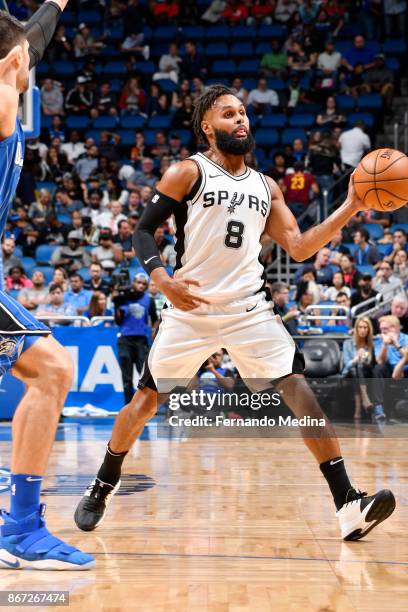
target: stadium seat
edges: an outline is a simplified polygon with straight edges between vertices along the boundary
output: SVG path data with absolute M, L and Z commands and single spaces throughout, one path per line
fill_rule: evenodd
M 201 41 L 204 39 L 205 33 L 205 29 L 201 26 L 193 25 L 189 25 L 191 26 L 184 26 L 182 30 L 182 32 L 184 40 Z
M 361 112 L 366 110 L 371 111 L 380 111 L 382 107 L 382 96 L 377 93 L 372 93 L 370 94 L 364 94 L 359 96 L 358 102 L 358 106 Z
M 237 68 L 237 73 L 244 76 L 245 75 L 257 73 L 259 69 L 259 60 L 255 59 L 247 59 L 240 61 Z
M 350 111 L 354 109 L 356 104 L 355 100 L 352 95 L 343 94 L 339 94 L 335 96 L 336 104 L 336 105 L 339 110 Z
M 21 258 L 23 257 L 23 253 L 22 248 L 20 245 L 15 245 L 14 251 L 13 255 L 19 258 Z
M 369 274 L 375 277 L 376 273 L 376 271 L 374 267 L 370 265 L 357 265 L 356 267 L 359 273 L 360 272 L 362 274 Z
M 87 282 L 91 280 L 90 272 L 90 268 L 88 267 L 83 267 L 78 270 L 78 272 L 81 276 L 85 282 Z
M 232 60 L 216 60 L 212 66 L 212 73 L 215 75 L 222 75 L 220 76 L 226 75 L 230 76 L 230 77 L 236 73 L 236 63 Z
M 299 138 L 300 139 L 304 142 L 306 142 L 306 135 L 305 131 L 301 129 L 292 128 L 288 128 L 284 130 L 283 131 L 281 141 L 282 145 L 286 145 L 290 144 L 291 145 L 295 139 Z
M 383 46 L 383 50 L 385 54 L 401 55 L 405 55 L 407 52 L 407 47 L 405 39 L 391 39 L 384 42 Z
M 43 244 L 45 245 L 39 245 L 36 249 L 35 253 L 35 257 L 37 264 L 44 265 L 49 265 L 51 260 L 52 255 L 56 248 L 59 248 L 54 245 Z
M 37 189 L 37 190 L 46 189 L 52 194 L 53 194 L 56 188 L 56 183 L 51 181 L 37 181 L 36 185 Z
M 271 52 L 271 46 L 270 42 L 264 41 L 258 42 L 255 48 L 255 55 L 262 56 L 266 54 Z
M 121 143 L 120 141 L 121 146 L 130 146 L 134 145 L 135 141 L 135 133 L 127 129 L 128 130 L 117 130 L 116 132 L 121 138 Z
M 396 73 L 400 70 L 400 60 L 396 57 L 387 57 L 385 60 L 385 66 L 390 70 L 391 70 Z
M 83 22 L 90 26 L 97 25 L 99 24 L 101 20 L 101 16 L 98 10 L 80 10 L 78 13 L 78 21 L 79 23 Z
M 83 116 L 68 116 L 65 121 L 65 124 L 68 129 L 87 129 L 89 125 L 90 120 L 89 117 Z
M 391 227 L 391 231 L 393 232 L 398 229 L 402 229 L 403 230 L 408 234 L 408 223 L 393 223 Z
M 215 42 L 210 42 L 205 49 L 205 53 L 208 58 L 224 58 L 229 56 L 229 50 L 227 44 L 224 42 L 219 41 Z
M 279 39 L 283 39 L 287 32 L 287 28 L 283 26 L 279 25 L 271 24 L 263 24 L 259 26 L 257 34 L 257 39 L 266 40 L 270 41 L 275 38 Z
M 50 71 L 50 67 L 48 63 L 44 61 L 42 61 L 36 68 L 36 77 L 44 77 L 48 75 Z
M 382 257 L 387 256 L 391 254 L 393 248 L 392 244 L 378 244 L 377 242 L 376 247 L 378 251 Z
M 305 370 L 306 376 L 313 378 L 320 378 L 339 375 L 341 362 L 341 355 L 338 343 L 334 340 L 322 338 L 313 338 L 304 343 L 302 350 L 305 360 Z
M 252 26 L 244 25 L 236 25 L 231 28 L 231 39 L 240 42 L 244 41 L 255 40 L 257 35 L 256 27 Z
M 254 54 L 253 46 L 251 42 L 241 42 L 235 43 L 231 46 L 229 53 L 234 59 L 241 58 L 239 57 L 246 58 L 252 58 Z
M 277 130 L 272 128 L 261 128 L 256 130 L 256 142 L 259 147 L 267 147 L 269 148 L 278 144 L 279 140 L 279 135 Z
M 68 60 L 57 60 L 52 63 L 51 67 L 53 71 L 59 78 L 63 77 L 65 78 L 70 76 L 73 77 L 75 76 L 77 70 L 77 66 L 72 62 Z
M 51 282 L 55 271 L 53 267 L 49 266 L 43 266 L 45 267 L 41 267 L 41 272 L 43 272 L 45 279 L 45 281 L 47 285 Z
M 206 29 L 206 36 L 207 40 L 219 40 L 224 41 L 229 40 L 230 36 L 230 32 L 231 28 L 229 26 L 220 24 L 221 25 L 212 25 Z
M 104 76 L 118 77 L 122 76 L 124 78 L 126 74 L 126 68 L 124 64 L 122 62 L 118 61 L 108 61 L 104 68 Z
M 377 240 L 383 236 L 384 232 L 383 228 L 380 224 L 372 223 L 364 223 L 363 222 L 362 227 L 368 231 L 370 235 L 370 239 Z
M 180 137 L 181 143 L 184 147 L 190 144 L 192 137 L 192 133 L 190 130 L 184 129 L 175 129 L 171 131 L 173 132 L 171 133 L 176 134 Z
M 244 78 L 242 82 L 243 87 L 249 91 L 256 88 L 257 86 L 257 80 L 254 78 Z
M 281 79 L 275 77 L 271 77 L 267 79 L 268 88 L 278 91 L 283 91 L 286 87 L 285 82 Z
M 65 225 L 71 225 L 72 219 L 71 221 L 71 216 L 67 213 L 58 213 L 57 216 L 57 220 Z
M 142 62 L 137 62 L 134 66 L 133 68 L 135 72 L 140 72 L 144 75 L 153 75 L 156 70 L 155 64 L 151 61 L 144 61 Z
M 102 131 L 93 129 L 94 130 L 90 130 L 85 133 L 85 138 L 92 138 L 95 142 L 98 145 L 100 141 L 100 136 L 101 132 Z
M 287 120 L 286 116 L 282 113 L 272 114 L 274 113 L 267 115 L 263 116 L 260 121 L 260 127 L 265 128 L 282 128 L 286 125 Z
M 21 264 L 27 276 L 30 276 L 32 272 L 37 266 L 36 261 L 31 257 L 30 257 L 25 256 L 21 258 Z
M 356 112 L 349 114 L 347 118 L 348 119 L 348 123 L 351 127 L 355 125 L 357 121 L 363 121 L 366 127 L 371 128 L 374 126 L 374 118 L 372 114 L 368 113 L 359 112 Z
M 167 93 L 171 93 L 177 90 L 177 85 L 173 80 L 169 79 L 157 79 L 155 82 L 161 90 L 162 92 Z
M 293 114 L 289 119 L 289 126 L 295 128 L 300 128 L 309 129 L 315 124 L 315 119 L 314 115 L 310 114 Z
M 109 129 L 107 130 L 115 129 L 117 126 L 117 119 L 114 117 L 107 115 L 103 115 L 101 116 L 96 118 L 93 122 L 93 127 L 96 129 Z
M 146 118 L 141 115 L 122 115 L 120 122 L 122 128 L 129 129 L 139 129 L 143 128 L 146 123 Z
M 175 26 L 169 25 L 164 26 L 160 26 L 155 28 L 153 32 L 153 39 L 157 41 L 171 41 L 176 37 L 179 29 Z
M 157 115 L 153 116 L 148 120 L 148 124 L 147 124 L 149 129 L 168 129 L 171 127 L 172 117 L 170 114 L 168 115 Z

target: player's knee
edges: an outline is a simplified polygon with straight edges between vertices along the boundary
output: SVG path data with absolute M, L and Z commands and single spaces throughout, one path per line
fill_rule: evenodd
M 61 346 L 59 350 L 48 361 L 46 370 L 43 374 L 43 381 L 47 386 L 47 388 L 51 394 L 66 396 L 72 384 L 74 373 L 73 364 L 68 352 L 66 349 Z

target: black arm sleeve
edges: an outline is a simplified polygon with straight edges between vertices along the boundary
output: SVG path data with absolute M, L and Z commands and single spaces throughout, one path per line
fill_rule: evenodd
M 155 302 L 153 298 L 152 297 L 150 302 L 149 309 L 149 314 L 152 324 L 152 325 L 157 322 L 158 318 Z
M 175 207 L 179 206 L 180 203 L 156 190 L 155 191 L 140 218 L 133 236 L 133 246 L 144 270 L 150 275 L 153 270 L 160 267 L 164 267 L 160 257 L 160 253 L 154 238 L 154 234 L 157 228 L 163 223 L 173 214 Z
M 25 31 L 27 39 L 29 43 L 30 69 L 41 61 L 43 55 L 53 36 L 60 16 L 62 11 L 58 5 L 52 2 L 44 2 L 41 6 L 31 17 L 25 25 Z

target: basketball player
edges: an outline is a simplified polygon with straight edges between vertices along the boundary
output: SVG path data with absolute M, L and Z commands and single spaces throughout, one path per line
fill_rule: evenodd
M 93 557 L 74 548 L 50 534 L 45 525 L 44 515 L 45 505 L 40 503 L 40 488 L 64 401 L 72 381 L 72 363 L 66 350 L 50 336 L 50 330 L 38 321 L 24 308 L 9 296 L 0 292 L 0 376 L 9 370 L 26 385 L 26 392 L 15 413 L 12 425 L 13 442 L 11 464 L 11 512 L 0 511 L 5 524 L 1 526 L 0 545 L 0 567 L 16 569 L 90 569 L 94 564 Z M 39 62 L 54 32 L 58 19 L 68 0 L 54 0 L 45 2 L 24 27 L 19 21 L 4 12 L 0 13 L 0 234 L 3 232 L 23 164 L 24 136 L 20 121 L 17 116 L 19 95 L 28 88 L 29 68 Z
M 277 185 L 273 180 L 245 166 L 244 155 L 255 147 L 244 105 L 229 89 L 221 85 L 211 85 L 200 97 L 194 111 L 193 126 L 196 136 L 208 145 L 208 150 L 170 167 L 162 178 L 139 222 L 134 237 L 134 246 L 144 268 L 168 300 L 156 338 L 151 348 L 137 392 L 130 403 L 118 415 L 106 455 L 95 480 L 88 488 L 75 513 L 76 524 L 83 530 L 92 530 L 102 521 L 109 499 L 119 488 L 122 461 L 147 422 L 157 411 L 157 383 L 166 381 L 162 391 L 171 391 L 172 379 L 191 379 L 202 363 L 222 346 L 226 348 L 242 377 L 250 387 L 255 385 L 255 379 L 264 379 L 266 387 L 273 383 L 297 418 L 306 416 L 327 420 L 318 435 L 313 428 L 302 428 L 304 441 L 315 457 L 333 495 L 343 539 L 360 539 L 393 512 L 396 502 L 391 491 L 383 490 L 371 496 L 352 488 L 333 428 L 324 415 L 303 375 L 304 360 L 267 298 L 259 257 L 261 236 L 264 231 L 297 261 L 306 260 L 327 244 L 355 213 L 364 208 L 356 196 L 351 182 L 344 203 L 325 221 L 302 234 Z M 177 263 L 174 278 L 170 278 L 162 264 L 153 233 L 172 213 L 175 218 Z

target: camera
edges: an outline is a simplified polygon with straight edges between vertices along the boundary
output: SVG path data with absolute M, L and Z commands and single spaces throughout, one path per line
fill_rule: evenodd
M 122 268 L 118 271 L 112 275 L 112 280 L 114 288 L 118 291 L 119 295 L 123 296 L 127 293 L 132 292 L 132 286 L 129 272 L 128 268 Z

